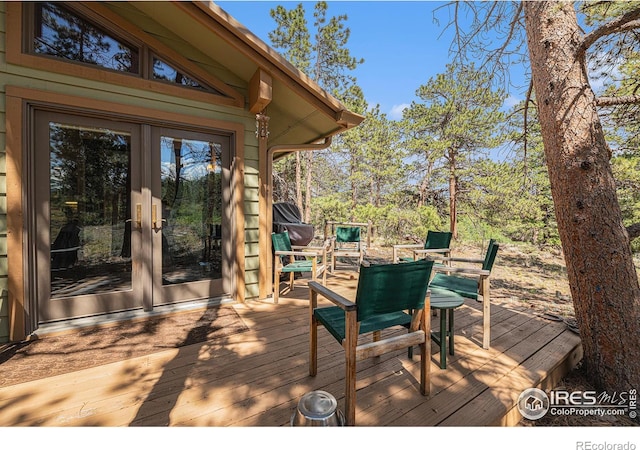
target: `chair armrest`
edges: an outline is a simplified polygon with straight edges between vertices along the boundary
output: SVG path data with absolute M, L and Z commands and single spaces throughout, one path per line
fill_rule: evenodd
M 292 246 L 292 249 L 297 250 L 299 249 L 302 252 L 307 254 L 304 256 L 313 255 L 320 257 L 324 257 L 331 254 L 334 250 L 333 246 L 330 240 L 328 240 L 321 246 Z
M 317 258 L 318 256 L 317 254 L 312 252 L 296 251 L 276 251 L 274 256 L 299 256 Z
M 438 253 L 447 253 L 451 251 L 451 249 L 449 248 L 441 248 L 437 249 L 418 249 L 413 251 L 414 254 L 419 254 Z
M 321 295 L 329 300 L 337 306 L 346 311 L 352 311 L 356 310 L 356 304 L 333 291 L 329 289 L 317 282 L 309 281 L 308 285 L 310 290 L 315 292 Z
M 305 246 L 293 245 L 291 246 L 292 250 L 297 251 L 297 250 L 301 251 L 305 251 L 308 250 L 312 252 L 316 252 L 320 254 L 325 251 L 330 252 L 332 247 L 330 238 L 329 240 L 328 238 L 322 245 L 318 246 Z
M 398 244 L 391 246 L 396 249 L 417 249 L 424 248 L 424 244 Z
M 295 251 L 303 251 L 307 250 L 316 251 L 322 251 L 323 249 L 323 247 L 319 246 L 304 246 L 292 245 L 291 248 Z
M 424 244 L 397 244 L 392 246 L 392 262 L 395 263 L 398 261 L 398 250 L 404 249 L 407 250 L 424 248 Z
M 471 258 L 451 257 L 447 257 L 439 256 L 435 255 L 434 258 L 443 261 L 459 262 L 470 263 L 477 263 L 482 264 L 484 261 L 484 259 Z
M 471 268 L 457 267 L 447 267 L 449 266 L 442 267 L 434 266 L 432 270 L 439 272 L 453 273 L 475 275 L 485 277 L 489 276 L 491 272 L 488 270 Z

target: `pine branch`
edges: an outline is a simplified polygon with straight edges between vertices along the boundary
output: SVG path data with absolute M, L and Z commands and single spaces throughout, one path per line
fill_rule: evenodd
M 633 95 L 629 96 L 609 97 L 600 97 L 596 99 L 596 104 L 601 107 L 621 105 L 630 104 L 640 104 L 640 95 Z
M 640 27 L 640 8 L 637 8 L 595 29 L 586 35 L 584 37 L 579 47 L 579 52 L 584 54 L 590 46 L 594 44 L 597 40 L 605 36 Z

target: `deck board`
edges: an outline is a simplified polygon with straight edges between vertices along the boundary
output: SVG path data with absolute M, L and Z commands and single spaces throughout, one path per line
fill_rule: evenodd
M 340 409 L 344 407 L 344 357 L 339 345 L 324 329 L 319 332 L 317 377 L 308 376 L 308 292 L 303 281 L 296 280 L 296 289 L 282 297 L 276 306 L 270 300 L 233 305 L 250 331 L 217 340 L 164 351 L 0 389 L 0 426 L 287 426 L 300 396 L 311 390 L 322 389 L 336 396 Z M 394 352 L 357 363 L 357 423 L 364 426 L 427 426 L 514 425 L 520 418 L 513 405 L 524 388 L 539 386 L 551 387 L 578 362 L 581 356 L 580 339 L 561 323 L 547 321 L 524 308 L 498 301 L 492 304 L 492 346 L 490 350 L 481 349 L 482 324 L 481 303 L 469 301 L 456 310 L 456 355 L 448 356 L 447 369 L 440 369 L 438 347 L 433 343 L 431 369 L 432 394 L 426 398 L 419 394 L 419 353 L 410 361 L 405 350 Z M 336 273 L 328 278 L 328 285 L 348 298 L 354 297 L 356 281 L 347 274 Z M 436 329 L 439 321 L 432 316 L 432 324 Z

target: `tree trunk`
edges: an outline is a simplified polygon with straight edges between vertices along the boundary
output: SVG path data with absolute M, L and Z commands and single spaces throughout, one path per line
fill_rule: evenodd
M 306 183 L 304 217 L 304 223 L 311 223 L 311 211 L 312 189 L 312 180 L 313 158 L 313 151 L 308 151 L 306 155 L 307 163 Z
M 449 180 L 449 189 L 450 217 L 450 231 L 454 240 L 457 240 L 458 236 L 457 229 L 457 183 L 455 169 L 455 161 L 456 163 L 455 155 L 451 152 L 449 160 L 450 169 Z
M 296 202 L 297 206 L 301 213 L 304 211 L 303 206 L 302 185 L 301 164 L 301 159 L 300 152 L 295 152 L 295 180 Z
M 430 183 L 431 181 L 434 163 L 430 161 L 427 164 L 427 169 L 420 184 L 419 188 L 419 192 L 418 207 L 426 205 L 427 201 L 427 193 L 430 187 Z
M 610 154 L 596 109 L 596 98 L 589 85 L 585 56 L 580 50 L 580 41 L 583 34 L 578 24 L 573 2 L 524 2 L 525 20 L 532 72 L 558 228 L 563 247 L 575 312 L 583 345 L 585 366 L 597 388 L 612 393 L 637 389 L 640 384 L 640 289 L 630 247 L 629 237 L 623 224 L 610 162 Z

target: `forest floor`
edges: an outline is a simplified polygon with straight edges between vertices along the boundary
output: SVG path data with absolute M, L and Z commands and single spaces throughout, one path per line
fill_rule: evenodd
M 570 328 L 576 326 L 574 312 L 564 259 L 561 251 L 556 249 L 541 250 L 529 245 L 501 244 L 491 277 L 491 290 L 492 298 L 527 306 L 535 313 L 558 320 L 563 320 Z M 557 416 L 547 415 L 535 421 L 524 419 L 518 425 L 527 427 L 544 426 L 635 426 L 639 424 L 624 416 L 603 417 L 597 416 Z M 570 392 L 590 390 L 596 391 L 582 367 L 580 364 L 563 379 L 558 386 Z M 482 258 L 484 254 L 484 247 L 455 243 L 452 247 L 452 256 L 471 258 Z M 367 259 L 392 261 L 392 247 L 374 243 L 367 250 Z M 636 267 L 640 267 L 640 261 L 636 261 Z

